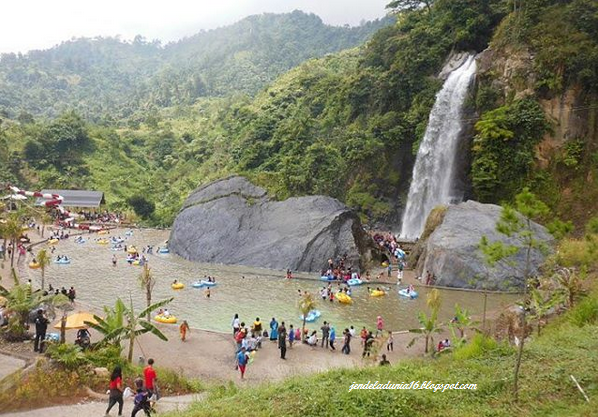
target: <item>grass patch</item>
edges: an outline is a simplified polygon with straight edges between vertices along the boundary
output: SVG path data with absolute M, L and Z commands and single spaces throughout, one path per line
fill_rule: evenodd
M 458 349 L 452 354 L 442 355 L 434 359 L 407 360 L 389 367 L 375 366 L 351 370 L 333 370 L 319 375 L 295 377 L 280 383 L 268 384 L 240 389 L 231 385 L 211 388 L 207 400 L 193 405 L 185 412 L 168 414 L 170 416 L 187 417 L 244 415 L 249 412 L 252 416 L 439 416 L 552 416 L 595 415 L 595 406 L 586 403 L 571 380 L 569 375 L 574 375 L 591 398 L 598 396 L 598 354 L 598 326 L 595 320 L 586 320 L 589 316 L 586 312 L 598 301 L 598 296 L 594 292 L 569 313 L 556 319 L 546 327 L 541 338 L 532 337 L 526 346 L 522 365 L 520 403 L 513 403 L 511 395 L 515 349 L 480 335 L 475 336 L 468 345 Z M 441 392 L 426 390 L 356 390 L 348 392 L 352 383 L 368 383 L 368 381 L 403 383 L 430 381 L 437 383 L 476 383 L 477 391 L 457 390 Z M 585 326 L 581 328 L 573 323 L 575 315 L 583 315 Z

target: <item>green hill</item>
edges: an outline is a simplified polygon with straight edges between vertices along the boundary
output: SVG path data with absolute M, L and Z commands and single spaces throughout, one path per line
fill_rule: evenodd
M 49 146 L 44 132 L 55 122 L 38 122 L 26 114 L 4 123 L 2 133 L 9 149 L 0 150 L 0 159 L 16 161 L 4 175 L 32 188 L 82 186 L 105 189 L 112 207 L 125 207 L 131 195 L 142 194 L 157 204 L 152 223 L 169 225 L 186 194 L 200 184 L 233 172 L 247 175 L 279 197 L 320 193 L 335 196 L 360 212 L 364 221 L 396 226 L 409 184 L 415 154 L 426 127 L 429 112 L 442 82 L 435 77 L 452 52 L 479 51 L 478 83 L 466 105 L 473 120 L 479 120 L 469 147 L 471 197 L 490 202 L 507 202 L 525 185 L 530 185 L 560 217 L 583 225 L 598 202 L 598 78 L 597 5 L 591 0 L 534 0 L 516 4 L 501 0 L 435 0 L 428 8 L 399 12 L 396 24 L 379 29 L 363 46 L 309 60 L 277 78 L 254 96 L 228 93 L 234 91 L 257 92 L 277 71 L 267 72 L 260 57 L 277 53 L 270 45 L 287 45 L 279 53 L 289 58 L 297 48 L 288 39 L 302 40 L 322 54 L 330 48 L 329 31 L 337 31 L 354 40 L 364 39 L 372 25 L 354 29 L 327 28 L 316 17 L 298 12 L 279 16 L 266 15 L 249 18 L 232 27 L 208 32 L 162 49 L 139 41 L 127 44 L 113 40 L 68 42 L 50 53 L 69 47 L 111 44 L 124 50 L 136 50 L 138 63 L 148 61 L 148 65 L 121 63 L 132 71 L 147 71 L 169 60 L 207 62 L 214 56 L 221 57 L 198 73 L 221 80 L 206 82 L 208 98 L 183 94 L 185 66 L 167 71 L 172 77 L 145 79 L 143 88 L 133 82 L 128 90 L 106 77 L 101 81 L 111 85 L 106 95 L 123 102 L 129 116 L 123 119 L 116 111 L 87 126 L 92 146 L 80 150 L 67 172 L 56 155 L 49 157 L 39 150 Z M 28 101 L 28 94 L 44 95 L 59 107 L 70 101 L 51 98 L 57 90 L 31 87 L 16 95 L 25 103 L 35 106 L 36 100 Z M 95 97 L 78 100 L 79 114 L 85 118 L 87 110 L 106 105 Z M 261 82 L 238 79 L 238 86 L 228 77 L 239 72 L 266 77 Z M 216 42 L 224 32 L 231 34 L 231 52 Z M 283 31 L 272 23 L 281 20 L 296 30 Z M 240 70 L 250 55 L 254 70 Z M 84 94 L 89 90 L 75 88 L 66 94 Z M 312 26 L 289 23 L 295 20 L 311 22 Z M 312 38 L 301 35 L 302 29 L 315 33 Z M 135 106 L 129 107 L 129 97 L 135 97 Z M 232 69 L 230 73 L 217 71 L 224 67 Z M 287 58 L 282 66 L 295 65 Z M 23 64 L 32 58 L 15 59 Z M 160 60 L 150 58 L 159 51 Z M 209 39 L 205 45 L 196 39 Z M 95 54 L 84 54 L 90 61 Z
M 106 116 L 113 120 L 153 106 L 162 107 L 180 104 L 191 104 L 199 97 L 225 95 L 238 92 L 254 94 L 279 75 L 307 59 L 324 55 L 361 44 L 375 31 L 391 23 L 391 17 L 366 23 L 358 27 L 337 27 L 324 24 L 319 17 L 298 11 L 286 14 L 267 14 L 250 16 L 232 25 L 208 31 L 162 46 L 159 41 L 147 41 L 139 35 L 131 42 L 124 42 L 117 38 L 82 38 L 64 42 L 52 49 L 21 54 L 1 54 L 0 59 L 0 108 L 11 118 L 23 113 L 29 113 L 35 116 L 56 116 L 65 110 L 74 109 L 87 118 L 96 121 Z

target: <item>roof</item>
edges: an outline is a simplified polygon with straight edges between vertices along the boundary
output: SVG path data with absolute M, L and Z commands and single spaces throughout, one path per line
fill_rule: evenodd
M 64 198 L 62 206 L 67 207 L 87 207 L 96 208 L 105 203 L 104 197 L 104 193 L 100 191 L 82 190 L 67 190 L 45 189 L 40 192 L 44 193 L 57 194 Z M 37 198 L 35 205 L 43 205 L 45 199 Z

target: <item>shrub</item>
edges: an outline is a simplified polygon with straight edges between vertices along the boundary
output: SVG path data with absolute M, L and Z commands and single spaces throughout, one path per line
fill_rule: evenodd
M 473 358 L 478 358 L 483 356 L 488 352 L 497 350 L 500 346 L 498 342 L 494 338 L 478 333 L 471 340 L 455 350 L 453 355 L 456 360 L 461 360 Z
M 598 299 L 595 293 L 582 300 L 569 314 L 569 319 L 574 326 L 582 327 L 589 324 L 595 324 L 598 320 Z
M 68 370 L 75 370 L 87 362 L 87 360 L 83 352 L 79 346 L 70 344 L 59 344 L 53 343 L 49 345 L 46 353 L 49 357 L 61 365 Z

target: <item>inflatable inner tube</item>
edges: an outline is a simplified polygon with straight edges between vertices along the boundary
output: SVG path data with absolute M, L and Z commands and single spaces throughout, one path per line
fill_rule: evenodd
M 158 253 L 163 254 L 167 254 L 169 253 L 169 249 L 167 248 L 160 248 L 158 252 Z
M 385 291 L 377 290 L 372 290 L 374 291 L 370 291 L 370 296 L 375 297 L 385 296 L 386 294 L 386 292 Z
M 414 299 L 418 297 L 418 293 L 415 291 L 409 291 L 408 293 L 407 289 L 401 289 L 398 291 L 399 295 L 412 299 Z
M 177 290 L 182 289 L 186 286 L 183 283 L 179 282 L 178 283 L 174 283 L 171 285 L 172 289 Z
M 177 319 L 176 317 L 171 315 L 168 317 L 166 317 L 162 315 L 156 315 L 154 318 L 155 321 L 162 323 L 169 324 L 173 324 L 177 323 Z
M 63 260 L 65 259 L 60 259 L 62 260 L 54 260 L 55 265 L 56 264 L 59 264 L 66 265 L 71 263 L 71 260 L 69 259 Z
M 40 264 L 36 262 L 33 262 L 29 263 L 29 268 L 34 269 L 38 269 L 40 268 Z
M 363 283 L 363 281 L 362 280 L 358 278 L 353 278 L 355 279 L 349 279 L 347 282 L 347 283 L 349 286 L 353 286 L 362 285 Z

